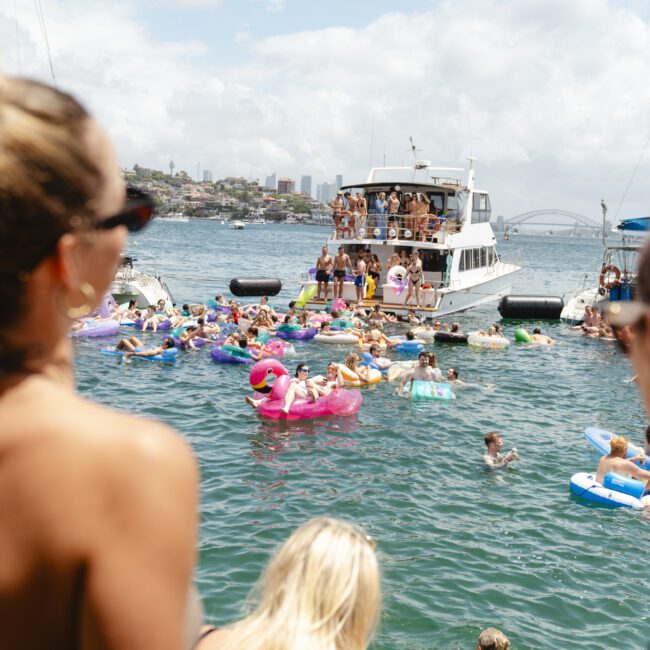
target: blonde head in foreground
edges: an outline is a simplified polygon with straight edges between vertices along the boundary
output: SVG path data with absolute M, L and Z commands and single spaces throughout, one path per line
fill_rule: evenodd
M 380 577 L 374 542 L 356 525 L 329 518 L 315 518 L 299 527 L 279 549 L 267 566 L 256 588 L 253 599 L 258 605 L 250 615 L 226 629 L 227 635 L 218 647 L 226 649 L 269 650 L 362 650 L 366 648 L 378 622 L 380 611 Z

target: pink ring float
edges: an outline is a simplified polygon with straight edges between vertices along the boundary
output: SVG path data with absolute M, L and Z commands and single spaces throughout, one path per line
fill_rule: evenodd
M 255 398 L 263 400 L 258 409 L 263 416 L 276 419 L 299 420 L 335 415 L 340 416 L 347 416 L 355 414 L 359 411 L 363 398 L 358 390 L 335 389 L 328 395 L 320 398 L 314 402 L 308 398 L 296 398 L 287 414 L 281 412 L 284 402 L 284 398 L 291 381 L 288 371 L 279 361 L 272 359 L 266 359 L 256 363 L 252 368 L 249 377 L 250 384 L 255 391 Z M 274 379 L 273 384 L 267 383 L 272 375 Z

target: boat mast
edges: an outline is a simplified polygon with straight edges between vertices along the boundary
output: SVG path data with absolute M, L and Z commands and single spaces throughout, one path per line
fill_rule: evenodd
M 606 237 L 606 222 L 607 206 L 605 200 L 601 198 L 601 206 L 603 218 L 602 225 L 602 234 L 603 246 L 607 248 Z

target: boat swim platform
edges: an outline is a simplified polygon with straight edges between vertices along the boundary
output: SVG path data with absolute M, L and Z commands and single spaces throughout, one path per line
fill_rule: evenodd
M 375 305 L 379 305 L 382 311 L 401 313 L 406 313 L 410 310 L 425 314 L 435 314 L 438 310 L 436 307 L 428 306 L 417 308 L 413 305 L 406 305 L 394 303 L 388 303 L 378 300 L 365 300 L 358 304 L 350 300 L 350 308 L 362 307 L 368 309 L 373 309 Z M 333 300 L 331 299 L 326 300 L 321 299 L 319 300 L 312 298 L 306 304 L 306 308 L 323 308 Z

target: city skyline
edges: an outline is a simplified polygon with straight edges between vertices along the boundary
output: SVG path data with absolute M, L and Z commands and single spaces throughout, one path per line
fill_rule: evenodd
M 263 178 L 272 170 L 298 181 L 303 174 L 312 176 L 312 190 L 340 173 L 351 182 L 364 181 L 371 166 L 411 164 L 409 137 L 413 136 L 420 157 L 442 167 L 467 167 L 467 156 L 476 156 L 477 185 L 490 191 L 495 210 L 506 215 L 554 205 L 597 218 L 602 197 L 612 206 L 612 218 L 649 213 L 645 179 L 650 175 L 650 154 L 645 148 L 650 132 L 650 88 L 641 82 L 650 75 L 650 6 L 639 0 L 532 0 L 528 2 L 459 0 L 452 6 L 445 2 L 405 0 L 397 8 L 388 1 L 299 5 L 296 0 L 247 0 L 237 5 L 227 0 L 115 1 L 109 6 L 99 0 L 51 0 L 44 9 L 49 48 L 58 86 L 75 94 L 96 114 L 116 143 L 121 165 L 165 169 L 170 159 L 194 178 L 198 160 L 217 177 L 230 174 Z M 17 0 L 15 7 L 0 9 L 0 55 L 2 71 L 52 81 L 42 30 L 32 3 Z

